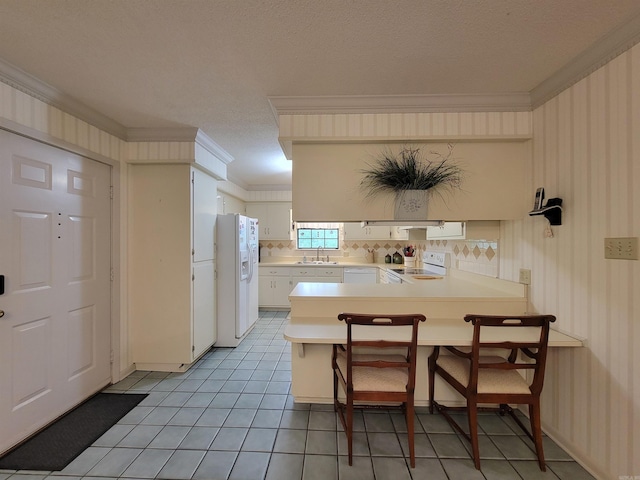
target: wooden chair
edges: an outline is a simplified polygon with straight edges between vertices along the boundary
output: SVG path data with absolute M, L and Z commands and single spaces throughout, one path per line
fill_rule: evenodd
M 444 347 L 452 354 L 439 356 L 440 347 L 435 347 L 429 358 L 429 378 L 430 412 L 436 407 L 456 430 L 470 441 L 476 469 L 480 469 L 480 461 L 478 441 L 478 404 L 496 404 L 500 406 L 488 410 L 497 410 L 503 415 L 508 412 L 534 443 L 540 469 L 546 471 L 543 449 L 540 416 L 540 394 L 543 386 L 550 322 L 555 322 L 555 317 L 551 315 L 516 316 L 465 315 L 465 321 L 474 323 L 472 350 L 468 353 L 451 346 Z M 469 429 L 468 435 L 446 411 L 452 408 L 443 406 L 434 400 L 434 386 L 436 373 L 466 398 Z M 531 427 L 530 433 L 508 404 L 528 404 Z M 532 380 L 528 381 L 516 370 L 526 370 L 533 373 L 526 376 Z M 494 354 L 507 351 L 508 358 Z M 486 355 L 486 349 L 491 349 L 490 355 Z M 485 350 L 485 355 L 481 355 L 481 350 Z M 522 359 L 518 361 L 519 351 Z
M 334 396 L 334 407 L 339 416 L 347 437 L 349 465 L 352 465 L 353 421 L 354 407 L 363 408 L 387 408 L 398 404 L 403 410 L 406 418 L 411 467 L 415 467 L 414 434 L 414 398 L 418 323 L 427 319 L 422 314 L 390 315 L 340 313 L 338 319 L 347 323 L 347 345 L 333 345 L 332 359 Z M 344 403 L 338 397 L 338 385 L 342 386 Z

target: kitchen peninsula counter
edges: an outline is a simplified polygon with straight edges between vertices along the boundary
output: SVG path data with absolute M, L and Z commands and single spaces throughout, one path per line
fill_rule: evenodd
M 429 318 L 461 318 L 467 313 L 508 314 L 523 314 L 527 309 L 526 286 L 516 283 L 459 271 L 450 270 L 450 274 L 440 278 L 425 280 L 407 278 L 412 283 L 394 284 L 350 284 L 328 283 L 299 283 L 290 294 L 292 324 L 305 317 L 326 317 L 337 323 L 337 315 L 342 312 L 377 313 L 422 313 Z
M 470 346 L 472 326 L 462 320 L 466 313 L 506 315 L 521 315 L 527 311 L 526 286 L 517 283 L 451 270 L 450 275 L 434 280 L 417 280 L 412 284 L 366 284 L 300 283 L 294 288 L 289 297 L 291 304 L 291 317 L 283 336 L 292 343 L 292 394 L 297 402 L 332 403 L 332 375 L 330 361 L 332 344 L 346 342 L 346 326 L 336 318 L 342 312 L 383 314 L 402 313 L 423 313 L 428 321 L 420 324 L 417 362 L 416 405 L 428 405 L 427 359 L 434 345 Z M 582 345 L 582 341 L 554 330 L 550 337 L 550 347 L 577 347 Z M 454 403 L 459 399 L 450 387 L 443 383 L 436 390 L 444 403 Z

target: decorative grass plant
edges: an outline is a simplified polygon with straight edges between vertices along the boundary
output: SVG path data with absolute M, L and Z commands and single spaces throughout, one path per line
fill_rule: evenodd
M 463 172 L 451 157 L 454 146 L 449 143 L 447 155 L 432 151 L 424 155 L 419 147 L 404 146 L 397 155 L 389 149 L 383 151 L 373 164 L 368 164 L 369 168 L 362 171 L 364 177 L 361 182 L 361 186 L 367 191 L 367 196 L 374 196 L 380 193 L 393 193 L 397 196 L 408 190 L 436 191 L 442 195 L 443 190 L 459 188 L 461 184 Z

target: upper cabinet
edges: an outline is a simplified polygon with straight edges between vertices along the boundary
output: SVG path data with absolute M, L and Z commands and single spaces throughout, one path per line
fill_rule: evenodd
M 248 203 L 246 207 L 246 215 L 249 217 L 257 218 L 259 222 L 259 240 L 290 240 L 292 235 L 291 222 L 291 208 L 292 204 L 289 202 L 266 202 L 262 203 Z
M 409 229 L 398 226 L 392 226 L 390 227 L 391 235 L 391 239 L 398 240 L 408 240 L 409 238 Z
M 428 240 L 433 239 L 465 239 L 465 226 L 464 222 L 444 222 L 444 224 L 439 226 L 429 226 L 426 230 L 426 237 Z
M 426 230 L 426 236 L 427 240 L 438 239 L 455 239 L 478 240 L 495 240 L 499 239 L 500 229 L 499 221 L 471 221 L 467 222 L 446 222 L 441 226 L 429 226 Z
M 392 220 L 394 213 L 394 198 L 392 194 L 370 197 L 361 187 L 362 171 L 384 147 L 398 149 L 402 144 L 364 143 L 294 143 L 292 147 L 293 165 L 292 195 L 293 199 L 293 220 L 298 221 L 321 222 L 359 222 L 363 220 Z M 460 189 L 430 196 L 427 219 L 452 221 L 521 219 L 528 214 L 528 203 L 525 193 L 529 191 L 525 186 L 525 166 L 530 154 L 530 141 L 510 141 L 460 142 L 455 144 L 453 156 L 464 171 L 464 178 Z M 427 149 L 445 153 L 448 145 L 442 143 L 431 143 Z
M 386 226 L 368 226 L 362 227 L 360 223 L 344 223 L 344 241 L 361 240 L 386 240 L 390 239 L 390 227 Z

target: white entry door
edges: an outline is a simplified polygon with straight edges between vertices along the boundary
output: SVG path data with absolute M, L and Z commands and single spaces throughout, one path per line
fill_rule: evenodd
M 111 327 L 110 322 L 111 284 L 110 279 L 111 211 L 110 188 L 112 167 L 0 130 L 0 275 L 4 275 L 5 292 L 0 297 L 0 310 L 4 313 L 0 321 L 0 454 L 110 382 Z

